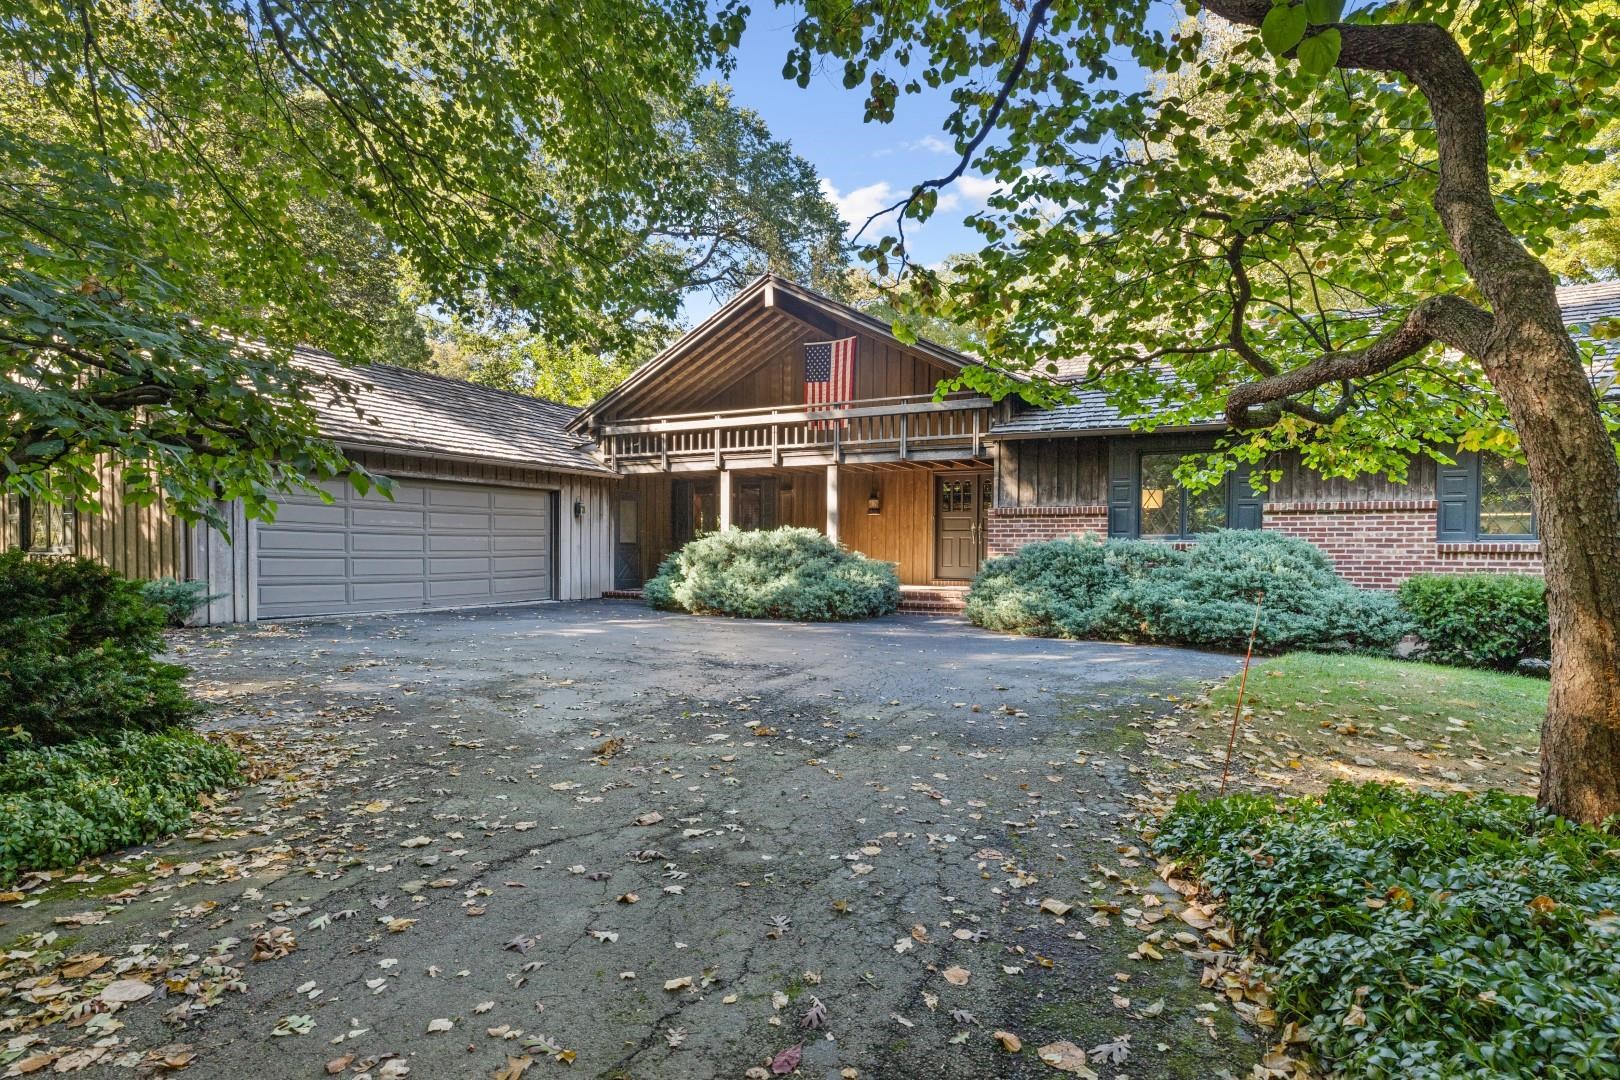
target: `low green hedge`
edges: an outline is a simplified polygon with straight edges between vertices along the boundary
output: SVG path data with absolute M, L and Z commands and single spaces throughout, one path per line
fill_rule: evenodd
M 1265 954 L 1279 1018 L 1306 1025 L 1312 1050 L 1333 1075 L 1407 1079 L 1612 1076 L 1620 1031 L 1620 856 L 1611 835 L 1539 813 L 1530 799 L 1497 792 L 1439 797 L 1393 786 L 1340 784 L 1321 797 L 1282 801 L 1244 794 L 1206 801 L 1183 794 L 1153 842 L 1159 853 L 1180 859 L 1225 906 L 1227 915 Z
M 895 611 L 901 598 L 895 566 L 843 549 L 812 528 L 781 528 L 768 531 L 727 530 L 697 538 L 667 557 L 643 590 L 650 605 L 666 610 L 800 621 L 825 621 L 867 618 Z
M 202 794 L 239 782 L 240 755 L 188 731 L 124 732 L 105 738 L 86 738 L 55 746 L 12 749 L 0 757 L 0 872 L 0 885 L 11 881 L 24 871 L 68 868 L 87 857 L 157 838 L 185 827 Z
M 1402 584 L 1398 592 L 1399 601 L 1411 617 L 1416 632 L 1425 644 L 1424 659 L 1459 666 L 1512 670 L 1522 658 L 1548 659 L 1550 655 L 1549 624 L 1545 584 L 1538 576 L 1505 574 L 1476 574 L 1468 575 L 1416 575 Z
M 23 734 L 29 744 L 53 744 L 83 737 L 132 730 L 159 731 L 186 721 L 197 709 L 182 683 L 186 669 L 159 660 L 170 612 L 147 598 L 142 585 L 88 560 L 32 560 L 13 550 L 0 555 L 0 676 L 0 725 Z
M 1347 648 L 1387 652 L 1404 633 L 1408 624 L 1391 595 L 1355 589 L 1340 579 L 1320 551 L 1300 540 L 1271 532 L 1224 530 L 1207 534 L 1185 550 L 1144 541 L 1073 538 L 1030 545 L 1010 556 L 990 560 L 974 581 L 967 602 L 968 619 L 985 628 L 1033 635 L 1182 644 L 1235 649 L 1244 647 L 1254 624 L 1256 595 L 1265 592 L 1255 644 L 1263 650 Z

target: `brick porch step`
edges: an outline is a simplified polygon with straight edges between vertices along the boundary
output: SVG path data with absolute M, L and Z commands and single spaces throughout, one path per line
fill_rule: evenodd
M 967 592 L 966 586 L 902 586 L 899 612 L 907 614 L 946 616 L 960 615 L 964 611 Z

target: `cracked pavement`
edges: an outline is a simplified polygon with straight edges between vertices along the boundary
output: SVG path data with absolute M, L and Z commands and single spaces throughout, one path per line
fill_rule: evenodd
M 114 855 L 85 882 L 53 884 L 35 905 L 0 908 L 7 943 L 55 929 L 61 953 L 134 957 L 131 974 L 174 978 L 160 994 L 115 1010 L 120 1027 L 82 1033 L 15 1025 L 26 1012 L 0 979 L 0 1018 L 35 1037 L 34 1048 L 111 1040 L 88 1071 L 113 1076 L 152 1066 L 151 1047 L 185 1044 L 192 1074 L 223 1077 L 315 1077 L 349 1053 L 348 1076 L 481 1077 L 528 1056 L 530 1078 L 565 1068 L 592 1077 L 742 1077 L 802 1043 L 798 1075 L 859 1078 L 1057 1076 L 1032 1050 L 1057 1039 L 1087 1048 L 1130 1035 L 1125 1061 L 1090 1065 L 1102 1077 L 1243 1076 L 1262 1048 L 1198 983 L 1199 965 L 1172 950 L 1161 962 L 1140 955 L 1142 908 L 1173 901 L 1131 826 L 1131 722 L 1164 708 L 1161 696 L 1234 671 L 1233 657 L 1181 650 L 1001 637 L 949 620 L 899 616 L 857 624 L 803 625 L 664 615 L 627 602 L 602 602 L 181 631 L 173 646 L 213 713 L 204 727 L 235 733 L 257 747 L 268 773 L 184 837 Z M 250 960 L 250 941 L 283 928 L 297 944 L 283 955 Z M 179 978 L 205 968 L 224 988 L 207 993 Z M 314 1021 L 304 1033 L 271 1034 L 289 1016 Z M 1025 1052 L 1009 1054 L 991 1034 L 1016 1032 Z M 804 1024 L 815 1000 L 826 1006 L 825 1027 Z M 1074 907 L 1061 918 L 1037 906 L 1048 897 Z M 91 912 L 87 926 L 56 920 Z

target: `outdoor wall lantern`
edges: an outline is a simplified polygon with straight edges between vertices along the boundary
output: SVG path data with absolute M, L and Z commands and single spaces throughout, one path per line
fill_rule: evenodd
M 876 487 L 872 487 L 867 502 L 867 511 L 868 515 L 879 515 L 881 512 L 881 503 L 879 491 Z
M 576 520 L 581 520 L 584 515 L 585 509 L 583 501 L 576 498 L 573 507 L 573 515 Z

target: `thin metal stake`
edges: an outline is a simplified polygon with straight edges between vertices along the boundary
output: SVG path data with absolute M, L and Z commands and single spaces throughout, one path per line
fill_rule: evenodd
M 1250 635 L 1234 712 L 1218 795 L 1223 796 L 1228 782 L 1229 773 L 1247 680 L 1264 597 L 1264 593 L 1262 589 L 1257 595 L 1254 623 Z

